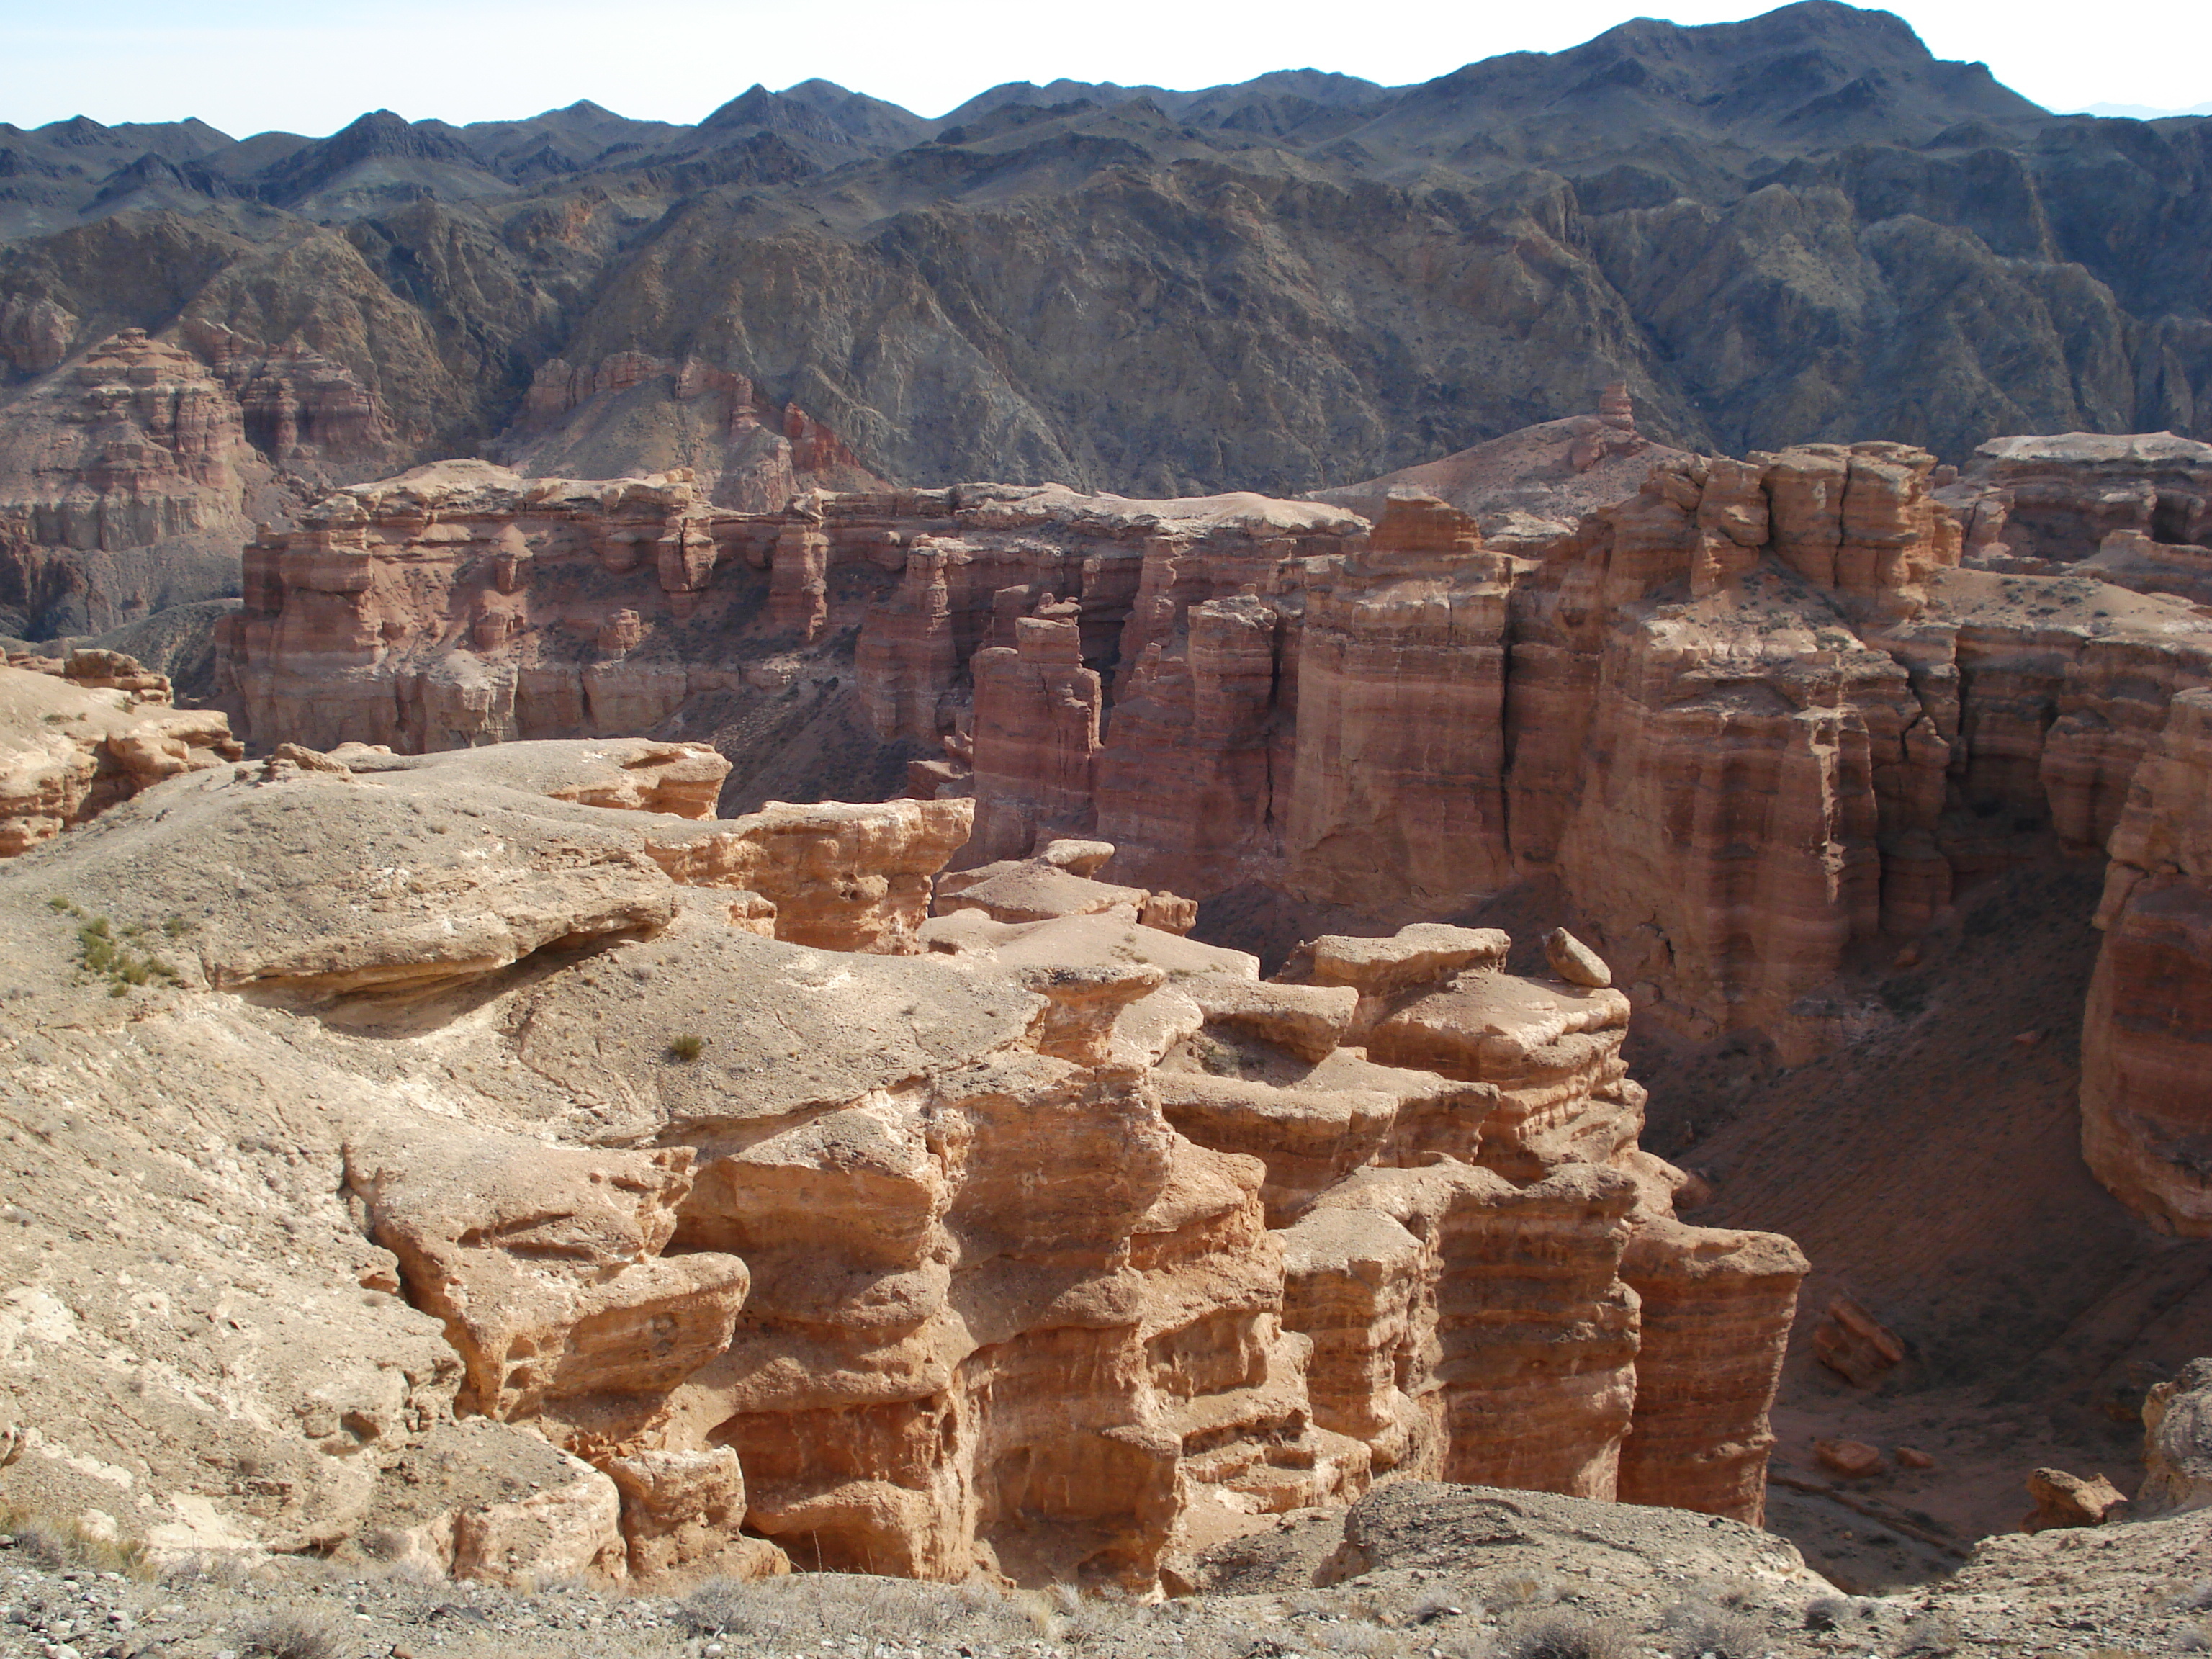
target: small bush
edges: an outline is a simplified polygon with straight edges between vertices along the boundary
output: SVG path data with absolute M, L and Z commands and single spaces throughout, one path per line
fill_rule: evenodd
M 680 1602 L 676 1616 L 698 1636 L 720 1636 L 746 1621 L 750 1590 L 745 1582 L 729 1577 L 716 1577 L 702 1582 Z
M 88 1532 L 82 1522 L 74 1520 L 58 1521 L 40 1513 L 0 1504 L 0 1529 L 15 1539 L 14 1553 L 52 1571 L 74 1568 L 137 1574 L 143 1565 L 144 1552 L 141 1543 Z
M 1353 1659 L 1391 1659 L 1405 1651 L 1406 1641 L 1401 1633 L 1364 1620 L 1349 1620 L 1318 1626 L 1310 1634 L 1311 1644 L 1324 1652 L 1349 1656 Z
M 12 1530 L 16 1554 L 49 1571 L 59 1571 L 76 1565 L 75 1539 L 62 1529 L 40 1518 L 16 1522 Z
M 1677 1659 L 1758 1659 L 1769 1645 L 1761 1626 L 1741 1614 L 1711 1604 L 1686 1603 L 1670 1611 L 1664 1620 L 1668 1632 L 1669 1652 Z
M 1504 1635 L 1498 1648 L 1502 1659 L 1635 1659 L 1637 1646 L 1620 1628 L 1575 1614 L 1560 1613 L 1522 1625 Z
M 1842 1627 L 1852 1611 L 1852 1603 L 1849 1598 L 1838 1596 L 1820 1596 L 1808 1602 L 1804 1611 L 1803 1624 L 1807 1630 L 1820 1632 L 1833 1631 Z
M 687 1033 L 677 1036 L 670 1040 L 667 1048 L 669 1056 L 678 1062 L 688 1063 L 695 1061 L 699 1058 L 705 1046 L 704 1039 L 699 1036 Z
M 181 976 L 169 963 L 137 947 L 136 942 L 146 930 L 137 924 L 125 928 L 119 936 L 108 917 L 90 915 L 72 902 L 58 896 L 48 900 L 49 907 L 78 920 L 77 939 L 82 982 L 106 979 L 111 997 L 127 996 L 129 989 L 157 982 L 180 984 Z
M 274 1611 L 254 1618 L 240 1628 L 240 1639 L 245 1653 L 268 1656 L 268 1659 L 341 1659 L 340 1642 L 327 1621 L 294 1611 Z

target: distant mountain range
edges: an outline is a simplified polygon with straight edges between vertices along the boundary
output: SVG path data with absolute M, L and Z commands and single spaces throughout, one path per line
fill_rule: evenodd
M 521 120 L 453 125 L 373 112 L 327 138 L 270 132 L 235 141 L 202 123 L 0 126 L 0 398 L 119 328 L 311 349 L 369 388 L 401 460 L 514 447 L 532 382 L 594 369 L 621 354 L 706 365 L 830 426 L 867 468 L 895 479 L 1045 478 L 1146 495 L 1244 486 L 1287 493 L 1370 477 L 1593 404 L 1604 382 L 1627 380 L 1648 433 L 1670 444 L 1731 451 L 1874 435 L 1923 441 L 1954 459 L 1993 432 L 2212 427 L 2212 125 L 2052 116 L 1971 64 L 1937 60 L 1894 15 L 1807 0 L 1743 22 L 1689 27 L 1641 18 L 1565 52 L 1510 54 L 1398 88 L 1309 69 L 1193 92 L 1062 82 L 999 86 L 935 121 L 823 81 L 744 92 L 694 127 L 624 118 L 586 101 Z M 679 422 L 640 417 L 594 426 L 604 465 L 680 461 Z M 673 369 L 628 398 L 677 398 Z

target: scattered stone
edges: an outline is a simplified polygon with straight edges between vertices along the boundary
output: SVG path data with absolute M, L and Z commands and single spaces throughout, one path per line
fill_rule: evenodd
M 1864 1443 L 1845 1439 L 1820 1439 L 1814 1443 L 1814 1449 L 1818 1462 L 1830 1472 L 1846 1479 L 1867 1479 L 1882 1473 L 1886 1466 L 1879 1449 Z
M 1562 927 L 1547 933 L 1543 939 L 1547 960 L 1555 973 L 1571 983 L 1594 988 L 1605 988 L 1612 984 L 1611 972 L 1602 958 Z
M 1813 1347 L 1815 1357 L 1824 1365 L 1860 1388 L 1871 1388 L 1904 1360 L 1905 1351 L 1902 1341 L 1851 1298 L 1839 1296 L 1832 1299 L 1813 1334 Z

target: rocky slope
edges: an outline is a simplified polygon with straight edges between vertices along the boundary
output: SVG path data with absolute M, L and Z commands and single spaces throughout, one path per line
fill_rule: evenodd
M 237 143 L 198 123 L 106 128 L 83 119 L 0 137 L 0 362 L 27 407 L 118 329 L 137 326 L 220 368 L 220 349 L 259 364 L 247 434 L 268 465 L 284 467 L 283 405 L 373 413 L 388 468 L 458 453 L 493 453 L 548 472 L 605 475 L 688 465 L 741 507 L 816 459 L 902 483 L 993 477 L 1155 497 L 1252 488 L 1286 495 L 1380 475 L 1594 404 L 1604 385 L 1626 380 L 1662 443 L 1732 453 L 1881 433 L 1959 462 L 1991 431 L 2156 430 L 2206 437 L 2212 330 L 2204 311 L 2206 122 L 2051 118 L 1969 64 L 1936 61 L 1894 15 L 1809 0 L 1743 22 L 1686 28 L 1643 19 L 1560 54 L 1514 54 L 1400 88 L 1308 73 L 1187 94 L 1062 83 L 1001 88 L 933 122 L 823 82 L 744 94 L 694 128 L 624 120 L 589 105 L 465 129 L 377 112 L 325 139 L 265 133 Z M 42 587 L 27 631 L 81 631 L 120 620 Z
M 1675 1504 L 1755 1522 L 1763 1504 L 1767 1407 L 1805 1261 L 1785 1238 L 1674 1220 L 1679 1173 L 1637 1147 L 1643 1096 L 1620 1058 L 1628 1005 L 1617 991 L 1504 972 L 1504 934 L 1443 927 L 1315 942 L 1297 980 L 1263 981 L 1254 957 L 1182 938 L 1188 902 L 1091 879 L 1110 847 L 1078 843 L 947 882 L 933 919 L 933 878 L 971 826 L 965 799 L 710 813 L 727 764 L 702 747 L 609 738 L 403 756 L 355 744 L 173 778 L 1 867 L 9 1280 L 0 1499 L 157 1551 L 337 1551 L 485 1579 L 770 1573 L 801 1564 L 908 1576 L 1152 1587 L 1189 1580 L 1197 1551 L 1274 1511 L 1346 1504 L 1385 1473 Z

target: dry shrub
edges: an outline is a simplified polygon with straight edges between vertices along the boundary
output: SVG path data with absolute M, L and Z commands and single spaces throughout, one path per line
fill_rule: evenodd
M 342 1648 L 337 1633 L 326 1620 L 294 1610 L 278 1610 L 258 1615 L 240 1628 L 240 1646 L 246 1654 L 267 1656 L 269 1659 L 340 1659 Z
M 1758 1659 L 1771 1645 L 1760 1624 L 1728 1608 L 1706 1602 L 1684 1602 L 1669 1610 L 1663 1620 L 1668 1640 L 1668 1651 L 1677 1659 Z
M 1521 1623 L 1502 1635 L 1498 1649 L 1500 1659 L 1638 1659 L 1638 1644 L 1619 1626 L 1571 1613 L 1556 1613 Z

